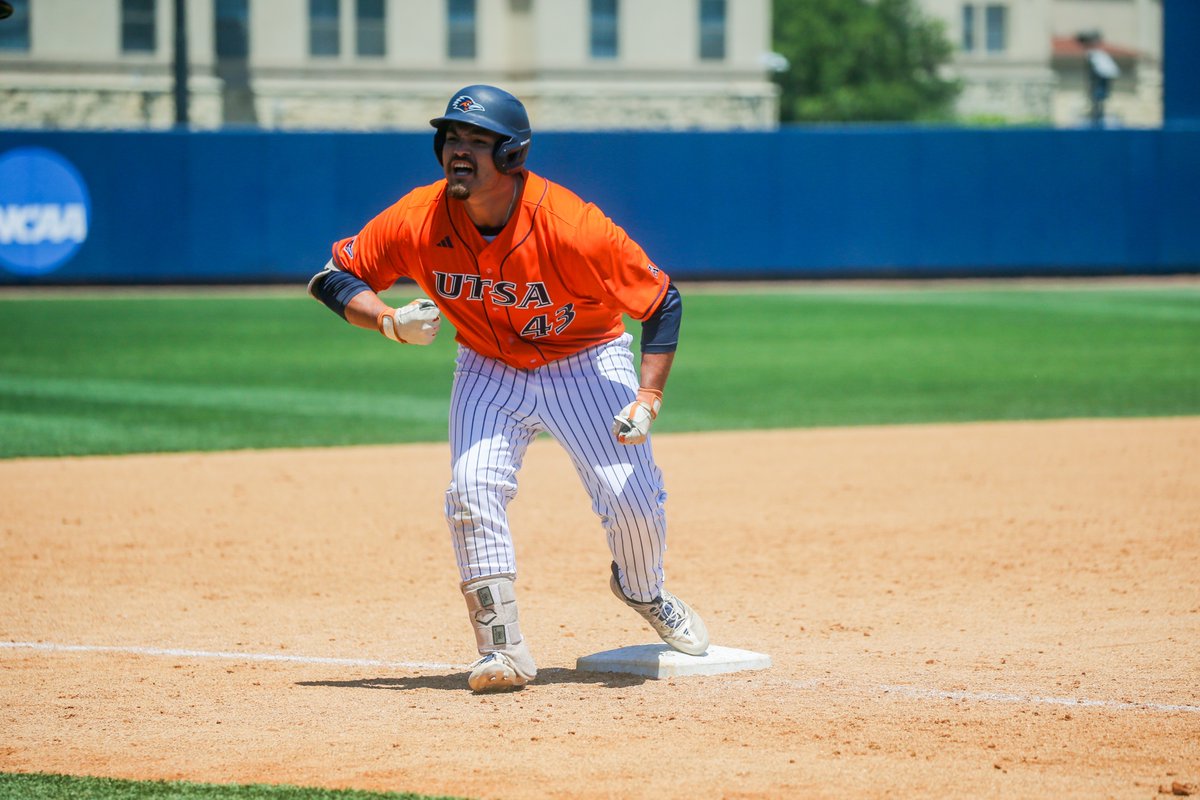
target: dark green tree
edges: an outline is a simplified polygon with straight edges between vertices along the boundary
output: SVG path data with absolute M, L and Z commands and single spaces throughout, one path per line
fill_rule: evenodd
M 789 68 L 775 76 L 781 91 L 781 121 L 786 122 L 823 121 L 912 121 L 945 118 L 961 87 L 957 81 L 942 77 L 939 70 L 950 61 L 953 50 L 940 21 L 924 16 L 915 0 L 773 0 L 773 37 L 775 50 L 788 59 Z

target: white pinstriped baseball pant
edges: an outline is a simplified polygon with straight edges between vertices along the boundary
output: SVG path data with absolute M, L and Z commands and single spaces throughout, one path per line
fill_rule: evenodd
M 621 567 L 623 590 L 632 599 L 649 602 L 662 590 L 666 528 L 663 480 L 648 443 L 632 446 L 618 444 L 611 431 L 612 416 L 634 399 L 639 385 L 628 333 L 618 338 L 534 370 L 519 370 L 459 345 L 450 410 L 451 482 L 446 494 L 445 510 L 462 582 L 503 573 L 516 574 L 515 556 L 506 508 L 517 492 L 517 476 L 529 445 L 540 432 L 548 432 L 566 449 L 603 525 L 613 560 Z

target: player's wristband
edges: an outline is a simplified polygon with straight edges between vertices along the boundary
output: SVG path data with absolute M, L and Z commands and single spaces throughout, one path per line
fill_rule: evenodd
M 652 419 L 657 417 L 662 404 L 663 394 L 661 390 L 645 387 L 640 387 L 636 396 L 636 401 L 645 404 L 650 411 Z
M 398 336 L 396 328 L 395 309 L 391 309 L 381 312 L 377 317 L 377 327 L 381 334 L 387 338 L 399 343 L 408 344 L 408 342 Z

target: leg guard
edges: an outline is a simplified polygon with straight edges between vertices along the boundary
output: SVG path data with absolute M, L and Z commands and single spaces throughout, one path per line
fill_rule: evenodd
M 476 637 L 478 651 L 483 657 L 473 665 L 468 681 L 474 692 L 517 689 L 536 676 L 536 665 L 520 631 L 513 579 L 511 575 L 498 575 L 476 579 L 463 584 L 462 588 Z

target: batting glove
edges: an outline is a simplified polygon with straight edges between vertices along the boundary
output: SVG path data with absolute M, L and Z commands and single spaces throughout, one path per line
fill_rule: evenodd
M 377 320 L 378 328 L 383 335 L 396 342 L 420 345 L 429 345 L 434 341 L 441 324 L 440 311 L 434 302 L 428 299 L 417 299 L 400 308 L 381 313 Z
M 662 402 L 662 391 L 644 388 L 639 389 L 635 400 L 627 405 L 614 417 L 612 431 L 618 442 L 624 445 L 637 445 L 646 441 L 651 425 L 658 415 Z

